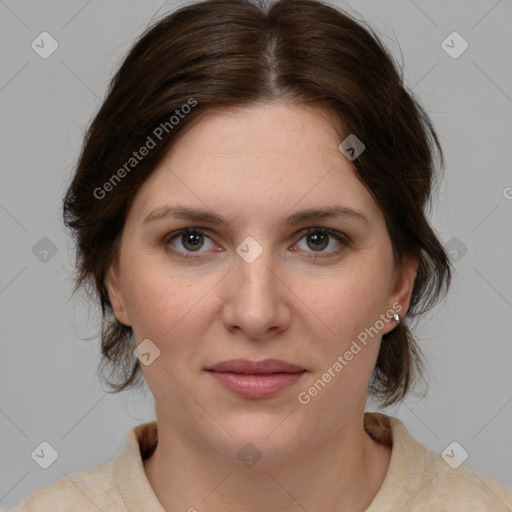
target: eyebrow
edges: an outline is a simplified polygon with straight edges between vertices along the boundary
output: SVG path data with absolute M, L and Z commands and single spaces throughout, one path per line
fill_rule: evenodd
M 193 208 L 182 205 L 165 205 L 154 210 L 144 219 L 143 224 L 148 224 L 169 218 L 176 218 L 212 224 L 222 224 L 230 228 L 229 222 L 221 216 L 207 209 Z M 339 218 L 348 218 L 362 222 L 369 226 L 370 224 L 368 218 L 361 212 L 345 206 L 338 205 L 322 208 L 314 208 L 303 210 L 290 215 L 279 222 L 289 225 L 293 225 L 315 220 L 325 220 Z

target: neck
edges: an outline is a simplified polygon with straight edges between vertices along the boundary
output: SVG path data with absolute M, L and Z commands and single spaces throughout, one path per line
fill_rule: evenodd
M 305 510 L 309 512 L 338 512 L 342 510 L 363 511 L 370 505 L 382 484 L 388 468 L 391 448 L 378 444 L 363 430 L 363 421 L 347 424 L 317 445 L 297 450 L 281 460 L 270 463 L 263 463 L 264 457 L 252 467 L 245 466 L 237 459 L 227 458 L 197 442 L 184 432 L 177 430 L 171 422 L 158 420 L 158 445 L 151 457 L 143 462 L 149 482 L 165 510 L 197 510 L 202 512 L 218 510 L 243 510 L 249 512 Z

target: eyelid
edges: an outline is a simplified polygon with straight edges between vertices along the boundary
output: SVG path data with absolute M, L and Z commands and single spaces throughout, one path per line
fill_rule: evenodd
M 306 228 L 298 232 L 298 234 L 304 236 L 308 234 L 316 233 L 318 232 L 327 234 L 335 238 L 348 244 L 352 241 L 349 236 L 342 232 L 335 229 L 318 226 L 314 226 L 316 227 Z

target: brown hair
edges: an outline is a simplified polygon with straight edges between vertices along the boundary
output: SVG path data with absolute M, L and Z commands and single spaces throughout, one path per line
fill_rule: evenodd
M 88 130 L 74 176 L 64 199 L 64 222 L 72 231 L 77 245 L 77 274 L 74 292 L 83 287 L 99 298 L 102 314 L 101 340 L 102 352 L 101 373 L 112 390 L 119 391 L 143 382 L 139 362 L 135 357 L 132 330 L 115 319 L 104 282 L 109 267 L 116 258 L 126 215 L 136 192 L 166 154 L 180 132 L 210 110 L 279 99 L 328 108 L 339 119 L 345 135 L 355 134 L 367 147 L 353 163 L 356 174 L 380 206 L 385 217 L 397 265 L 405 255 L 415 255 L 420 262 L 407 317 L 415 316 L 431 308 L 449 288 L 451 269 L 448 257 L 425 217 L 436 175 L 435 154 L 439 157 L 439 168 L 443 167 L 443 152 L 427 114 L 403 83 L 403 73 L 370 27 L 341 11 L 315 0 L 278 0 L 274 3 L 252 3 L 248 0 L 208 0 L 185 6 L 155 23 L 136 42 L 111 81 L 107 97 Z M 406 324 L 405 318 L 396 328 L 384 336 L 368 391 L 388 405 L 402 399 L 422 369 L 421 352 Z M 149 144 L 150 137 L 155 144 L 143 158 L 134 159 L 134 152 Z

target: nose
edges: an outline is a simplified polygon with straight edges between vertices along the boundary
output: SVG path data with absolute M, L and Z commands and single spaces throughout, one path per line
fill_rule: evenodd
M 291 314 L 290 292 L 283 282 L 278 266 L 272 262 L 272 258 L 264 251 L 256 260 L 249 263 L 237 256 L 233 267 L 224 284 L 223 297 L 222 321 L 225 328 L 231 332 L 238 332 L 253 340 L 267 338 L 289 329 Z

